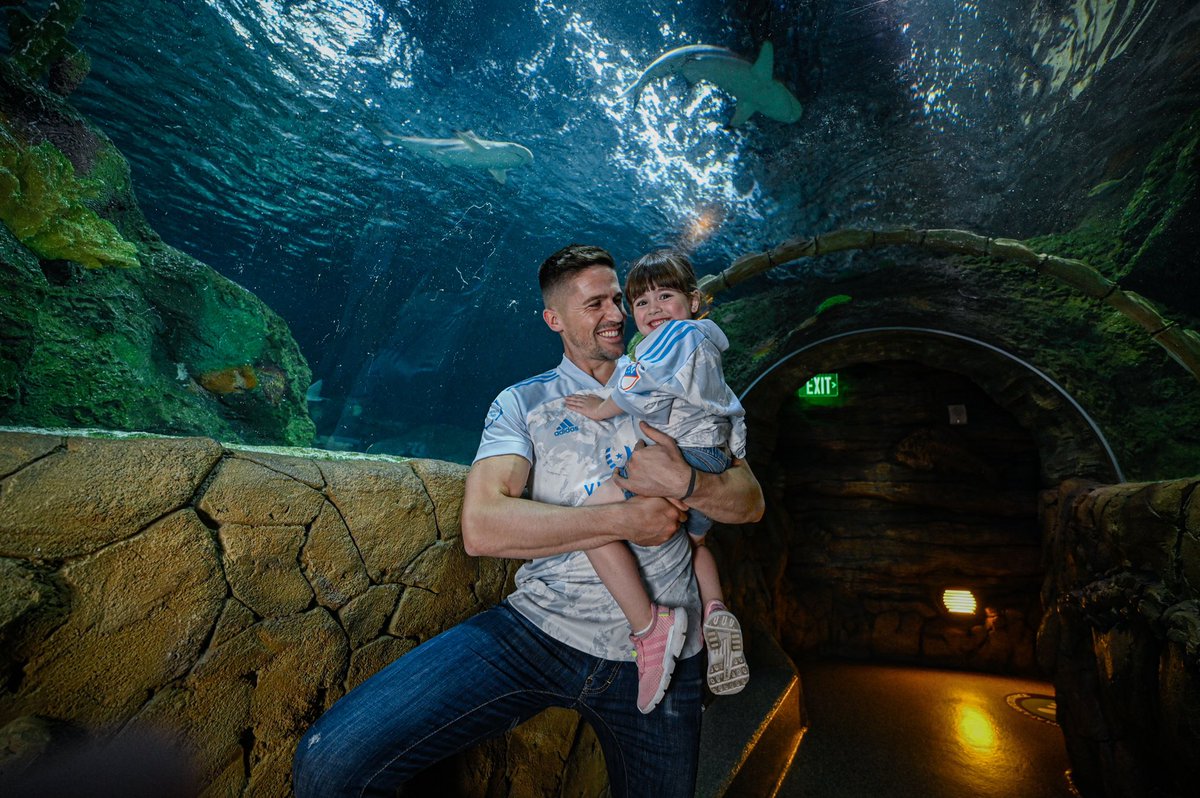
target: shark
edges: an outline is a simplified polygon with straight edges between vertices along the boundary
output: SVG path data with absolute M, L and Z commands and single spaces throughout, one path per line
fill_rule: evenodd
M 675 74 L 683 75 L 691 84 L 706 79 L 734 97 L 737 105 L 729 126 L 736 127 L 744 123 L 756 112 L 780 122 L 789 123 L 798 121 L 802 114 L 802 105 L 782 83 L 773 78 L 773 45 L 769 41 L 763 43 L 756 61 L 752 64 L 727 48 L 708 45 L 689 45 L 672 50 L 660 56 L 643 71 L 634 84 L 620 94 L 623 99 L 632 96 L 635 107 L 644 87 L 652 81 Z
M 453 138 L 428 138 L 401 136 L 374 125 L 373 130 L 383 142 L 396 144 L 410 151 L 443 165 L 473 169 L 485 169 L 498 183 L 505 184 L 508 171 L 533 162 L 533 154 L 529 149 L 517 143 L 505 141 L 492 141 L 480 138 L 472 131 L 456 131 Z

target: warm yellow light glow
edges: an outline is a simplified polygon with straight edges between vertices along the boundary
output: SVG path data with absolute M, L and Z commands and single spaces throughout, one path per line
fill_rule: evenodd
M 983 711 L 977 708 L 968 706 L 959 706 L 957 714 L 957 730 L 961 741 L 966 748 L 980 755 L 989 755 L 995 751 L 997 740 L 996 731 L 988 715 Z
M 681 237 L 681 247 L 687 251 L 693 250 L 713 235 L 723 223 L 726 216 L 722 208 L 714 206 L 696 208 L 694 213 L 688 221 Z
M 962 589 L 948 589 L 944 591 L 942 599 L 945 607 L 949 612 L 957 614 L 975 614 L 977 607 L 976 599 L 971 591 Z

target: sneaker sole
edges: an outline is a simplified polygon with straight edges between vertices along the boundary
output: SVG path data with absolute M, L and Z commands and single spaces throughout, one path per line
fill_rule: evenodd
M 738 693 L 745 687 L 749 679 L 748 665 L 745 660 L 743 634 L 739 623 L 733 614 L 724 610 L 716 610 L 704 621 L 703 632 L 708 652 L 707 684 L 714 695 L 726 695 Z
M 682 650 L 686 638 L 687 614 L 682 608 L 675 608 L 672 626 L 668 636 L 663 666 L 663 674 L 657 691 L 645 709 L 638 707 L 639 711 L 648 715 L 661 702 L 670 683 L 678 656 Z

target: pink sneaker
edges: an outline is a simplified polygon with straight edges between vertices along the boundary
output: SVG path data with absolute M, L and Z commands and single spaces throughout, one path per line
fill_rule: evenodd
M 638 671 L 638 690 L 637 705 L 640 712 L 648 715 L 662 699 L 669 684 L 677 658 L 683 647 L 687 625 L 687 614 L 683 608 L 670 608 L 655 604 L 652 608 L 654 619 L 650 630 L 641 636 L 631 635 L 630 639 L 635 648 L 635 655 Z
M 714 695 L 734 694 L 741 691 L 748 682 L 749 674 L 743 651 L 744 646 L 741 628 L 737 618 L 716 600 L 708 603 L 703 632 L 708 652 L 707 684 Z

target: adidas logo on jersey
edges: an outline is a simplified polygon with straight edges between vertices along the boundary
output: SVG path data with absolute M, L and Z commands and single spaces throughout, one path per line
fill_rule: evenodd
M 579 431 L 579 428 L 574 424 L 573 424 L 569 418 L 564 418 L 563 420 L 557 428 L 554 434 L 557 437 L 566 434 Z

